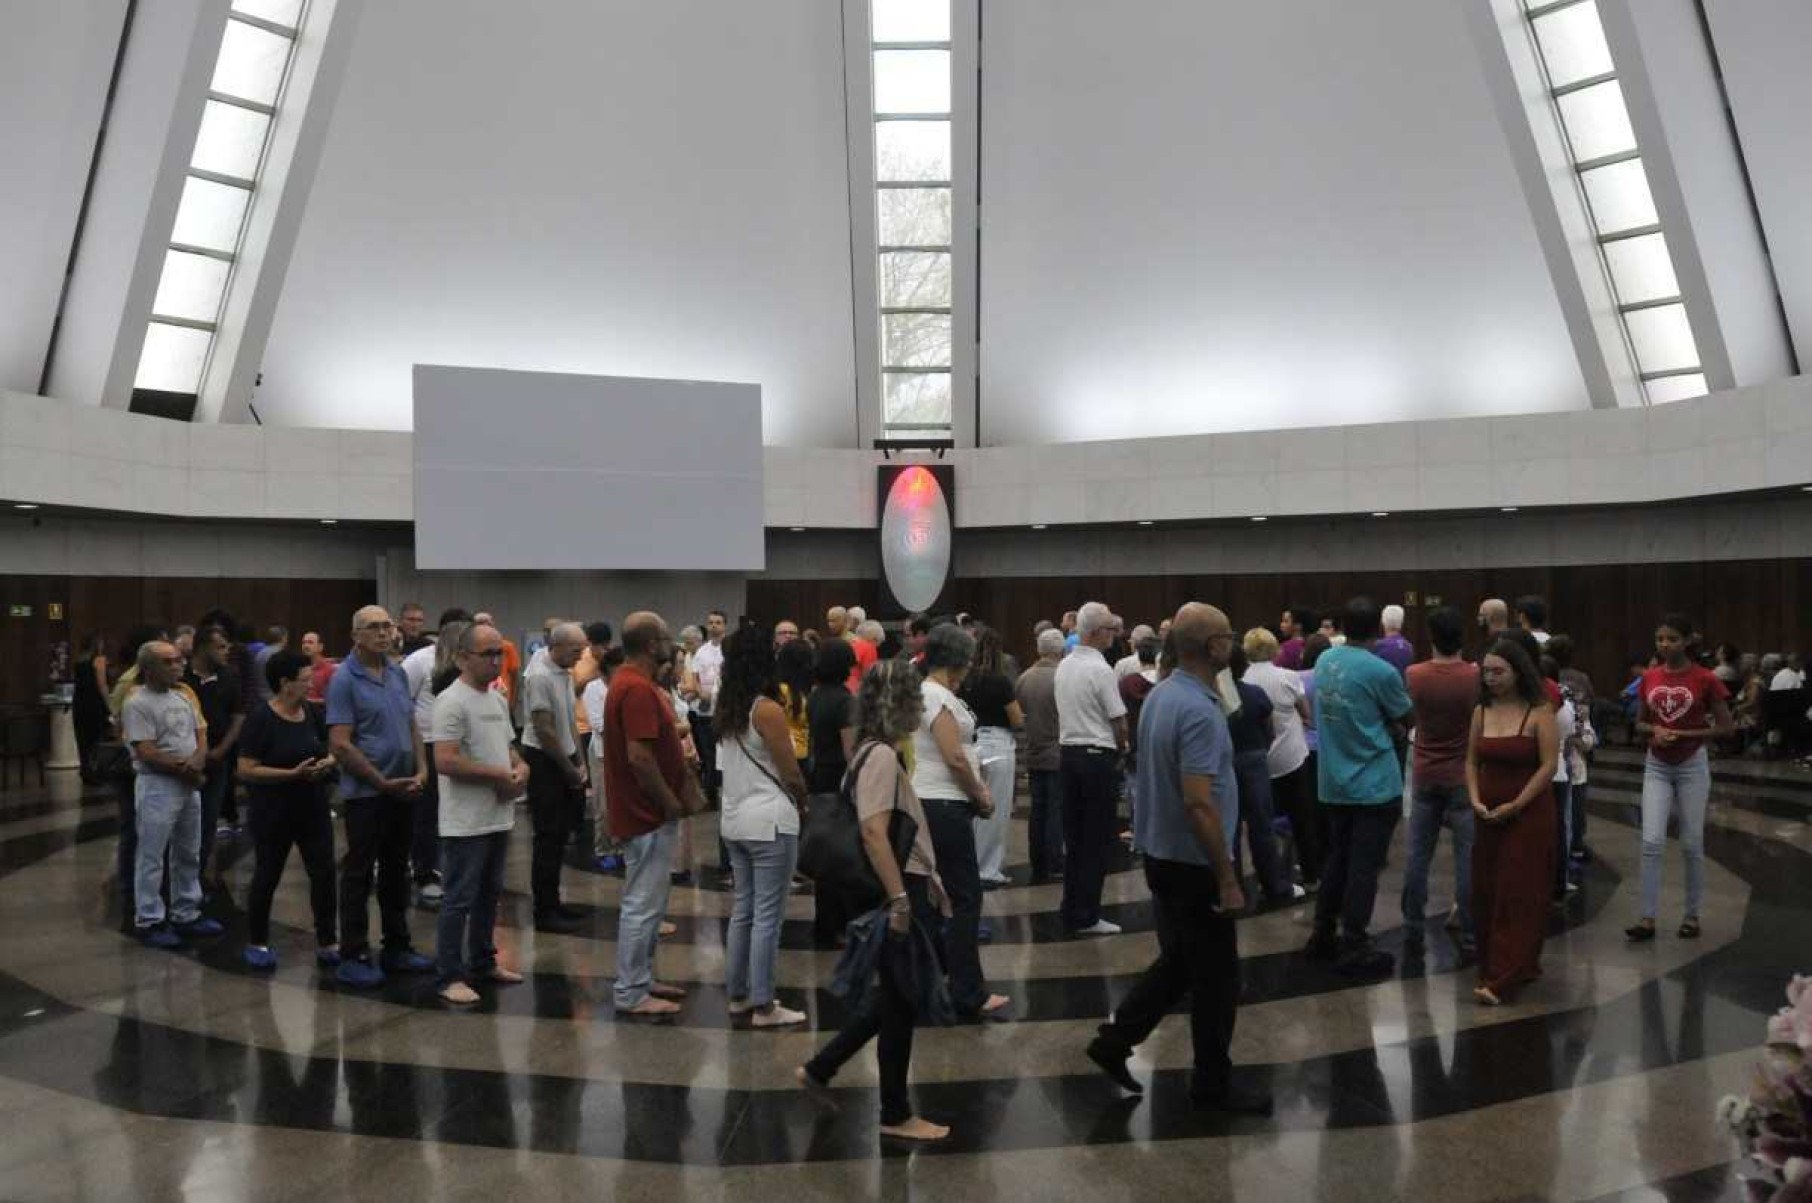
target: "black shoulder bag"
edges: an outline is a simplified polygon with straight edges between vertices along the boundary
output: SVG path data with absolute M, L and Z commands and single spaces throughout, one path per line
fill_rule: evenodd
M 819 885 L 842 892 L 854 909 L 867 910 L 884 904 L 888 895 L 871 863 L 864 844 L 853 792 L 861 768 L 878 743 L 870 742 L 845 772 L 838 792 L 811 795 L 802 827 L 798 862 L 800 871 Z M 894 805 L 889 818 L 889 843 L 902 875 L 918 832 L 918 821 L 899 807 L 899 776 L 895 778 Z

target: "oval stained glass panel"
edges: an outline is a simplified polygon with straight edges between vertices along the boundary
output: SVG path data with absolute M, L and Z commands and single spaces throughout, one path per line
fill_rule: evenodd
M 900 605 L 910 611 L 929 610 L 944 587 L 951 559 L 952 525 L 948 504 L 935 474 L 917 465 L 901 472 L 892 482 L 885 501 L 880 528 L 882 566 L 887 584 Z

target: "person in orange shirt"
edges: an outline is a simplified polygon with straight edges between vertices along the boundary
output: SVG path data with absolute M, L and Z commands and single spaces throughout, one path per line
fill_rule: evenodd
M 878 660 L 880 643 L 885 639 L 885 632 L 880 623 L 864 618 L 847 638 L 856 659 L 856 666 L 847 685 L 853 694 L 859 691 L 862 679 Z
M 513 641 L 506 637 L 502 639 L 503 656 L 501 672 L 498 677 L 491 685 L 491 689 L 503 694 L 510 708 L 512 721 L 516 723 L 515 704 L 520 694 L 522 659 L 520 651 Z M 474 615 L 474 623 L 498 629 L 491 613 L 481 611 Z

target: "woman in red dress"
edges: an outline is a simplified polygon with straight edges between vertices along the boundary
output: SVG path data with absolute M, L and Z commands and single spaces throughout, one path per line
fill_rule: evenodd
M 1480 1003 L 1499 1006 L 1520 986 L 1540 975 L 1539 959 L 1548 921 L 1548 901 L 1555 870 L 1557 812 L 1551 786 L 1560 750 L 1556 720 L 1533 661 L 1517 642 L 1501 638 L 1491 646 L 1481 663 L 1481 701 L 1473 714 L 1467 761 L 1467 789 L 1477 821 L 1472 870 L 1473 912 L 1479 961 L 1479 984 L 1473 994 Z

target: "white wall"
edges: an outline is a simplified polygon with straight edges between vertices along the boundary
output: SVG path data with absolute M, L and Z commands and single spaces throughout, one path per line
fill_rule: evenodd
M 1800 365 L 1812 365 L 1812 222 L 1807 219 L 1808 197 L 1812 197 L 1812 73 L 1807 70 L 1807 49 L 1812 46 L 1812 6 L 1801 0 L 1705 0 L 1705 9 L 1739 137 Z
M 795 445 L 853 445 L 856 430 L 840 11 L 826 0 L 698 0 L 495 3 L 491 0 L 388 0 L 365 11 L 262 364 L 265 381 L 252 402 L 266 424 L 407 430 L 413 362 L 760 383 L 767 441 Z
M 9 0 L 0 6 L 0 160 L 7 181 L 0 192 L 0 322 L 0 388 L 35 392 L 38 388 L 126 8 L 125 0 Z
M 1441 0 L 1356 5 L 1347 0 L 1231 5 L 1174 0 L 1108 5 L 1085 0 L 997 0 L 986 7 L 983 34 L 981 443 L 989 445 L 1579 408 L 1588 404 L 1584 383 L 1460 6 Z

